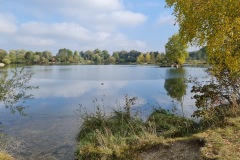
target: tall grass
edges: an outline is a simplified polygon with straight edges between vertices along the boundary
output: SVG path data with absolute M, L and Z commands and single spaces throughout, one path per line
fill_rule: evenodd
M 188 136 L 192 134 L 197 132 L 199 129 L 199 124 L 195 122 L 192 120 L 182 117 L 174 115 L 174 114 L 167 110 L 161 109 L 155 109 L 147 121 L 154 122 L 156 126 L 157 133 L 165 137 L 166 138 Z
M 95 158 L 99 159 L 103 159 L 107 158 L 108 159 L 112 157 L 122 158 L 126 156 L 126 152 L 130 151 L 134 143 L 134 148 L 143 147 L 147 143 L 152 143 L 156 142 L 157 136 L 155 126 L 154 124 L 144 122 L 140 119 L 135 117 L 129 117 L 129 114 L 124 111 L 114 111 L 111 116 L 107 116 L 98 109 L 96 114 L 89 114 L 85 115 L 84 121 L 77 137 L 79 144 L 78 151 L 76 152 L 78 159 L 91 159 Z
M 168 111 L 161 109 L 155 110 L 151 115 L 147 121 L 145 122 L 136 116 L 132 116 L 130 108 L 134 105 L 137 98 L 128 98 L 126 94 L 125 100 L 125 104 L 122 108 L 124 110 L 115 110 L 109 115 L 102 110 L 100 106 L 96 106 L 96 111 L 93 113 L 86 112 L 82 112 L 81 116 L 83 123 L 77 136 L 78 146 L 76 153 L 77 160 L 78 159 L 133 159 L 137 157 L 138 150 L 143 148 L 152 146 L 161 143 L 166 143 L 164 137 L 172 137 L 188 135 L 193 133 L 193 128 L 197 125 L 193 121 L 180 117 L 175 116 Z

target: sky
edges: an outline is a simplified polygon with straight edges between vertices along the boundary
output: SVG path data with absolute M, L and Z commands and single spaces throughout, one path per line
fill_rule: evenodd
M 171 8 L 166 8 L 165 0 L 0 0 L 0 48 L 8 51 L 11 49 L 23 49 L 35 51 L 41 51 L 50 50 L 54 55 L 62 48 L 67 48 L 73 51 L 80 51 L 93 50 L 97 48 L 101 50 L 108 50 L 110 54 L 115 51 L 119 51 L 124 50 L 129 51 L 134 49 L 143 52 L 156 51 L 165 52 L 165 45 L 170 37 L 174 34 L 178 32 L 179 27 L 174 25 L 175 21 Z

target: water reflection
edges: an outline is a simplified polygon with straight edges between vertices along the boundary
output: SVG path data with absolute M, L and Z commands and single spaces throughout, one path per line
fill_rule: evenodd
M 93 99 L 98 98 L 104 98 L 105 110 L 111 111 L 117 107 L 116 100 L 123 107 L 125 103 L 125 93 L 130 97 L 135 96 L 141 99 L 135 109 L 140 109 L 145 116 L 151 113 L 153 107 L 156 103 L 166 109 L 171 109 L 171 99 L 173 98 L 185 105 L 184 115 L 189 117 L 195 109 L 189 91 L 191 84 L 184 83 L 189 73 L 198 77 L 204 75 L 203 69 L 199 68 L 179 68 L 178 70 L 169 68 L 161 68 L 153 66 L 134 66 L 128 65 L 124 66 L 118 65 L 102 65 L 94 66 L 82 65 L 69 66 L 32 66 L 26 67 L 27 71 L 35 73 L 29 85 L 39 86 L 39 90 L 33 90 L 34 100 L 26 103 L 29 107 L 26 112 L 28 116 L 24 117 L 8 115 L 4 113 L 0 117 L 0 121 L 4 121 L 5 126 L 4 131 L 22 142 L 21 145 L 26 148 L 20 151 L 19 155 L 26 159 L 61 159 L 59 160 L 73 159 L 75 140 L 75 136 L 81 124 L 77 119 L 75 112 L 81 104 L 90 111 L 94 109 Z
M 24 116 L 24 109 L 27 107 L 24 105 L 26 101 L 33 98 L 33 94 L 29 94 L 29 91 L 38 89 L 38 87 L 36 86 L 32 86 L 28 84 L 31 79 L 33 73 L 29 73 L 25 72 L 24 68 L 18 69 L 15 68 L 14 70 L 11 70 L 10 74 L 6 71 L 0 73 L 0 102 L 4 103 L 4 106 L 9 109 L 12 113 L 13 113 L 17 112 Z
M 182 110 L 182 115 L 184 116 L 183 106 L 184 96 L 186 95 L 187 89 L 187 85 L 186 70 L 183 68 L 172 68 L 168 70 L 166 70 L 166 77 L 176 77 L 174 78 L 170 78 L 165 80 L 164 87 L 166 90 L 168 95 L 172 98 L 180 102 Z
M 167 77 L 178 77 L 176 78 L 170 78 L 165 80 L 164 87 L 166 90 L 168 95 L 173 98 L 177 100 L 178 101 L 182 101 L 182 97 L 185 95 L 186 95 L 187 84 L 186 81 L 186 70 L 183 68 L 172 68 L 168 70 L 166 70 Z

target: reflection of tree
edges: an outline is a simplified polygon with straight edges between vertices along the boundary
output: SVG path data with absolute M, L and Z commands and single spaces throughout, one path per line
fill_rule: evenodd
M 164 88 L 166 89 L 167 93 L 171 98 L 175 99 L 180 102 L 182 107 L 183 107 L 183 98 L 185 94 L 186 96 L 186 89 L 187 87 L 185 73 L 186 75 L 186 72 L 184 68 L 177 68 L 179 69 L 174 68 L 172 69 L 167 70 L 167 77 L 173 77 L 175 78 L 170 78 L 165 80 Z
M 6 72 L 0 73 L 0 102 L 3 102 L 6 107 L 10 109 L 12 113 L 18 112 L 21 114 L 23 114 L 24 104 L 26 101 L 27 100 L 32 98 L 34 96 L 33 95 L 26 93 L 30 90 L 36 89 L 39 87 L 33 86 L 29 86 L 28 84 L 32 76 L 32 73 L 25 73 L 23 67 L 20 71 L 16 69 L 12 71 L 13 76 L 9 78 L 9 76 Z
M 172 98 L 177 99 L 179 101 L 181 101 L 183 96 L 186 94 L 186 90 L 187 86 L 185 83 L 185 82 L 184 78 L 173 78 L 171 79 L 166 79 L 165 82 L 164 86 L 167 91 L 168 95 Z

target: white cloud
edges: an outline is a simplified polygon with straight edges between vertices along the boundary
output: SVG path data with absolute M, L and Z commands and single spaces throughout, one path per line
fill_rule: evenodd
M 36 35 L 56 37 L 73 39 L 84 40 L 88 40 L 90 37 L 90 31 L 87 29 L 77 24 L 73 23 L 56 23 L 50 24 L 42 22 L 29 22 L 21 25 L 20 30 L 23 33 L 32 35 Z
M 117 28 L 126 27 L 135 27 L 140 25 L 144 23 L 148 18 L 144 15 L 140 13 L 137 13 L 129 11 L 121 10 L 123 11 L 116 11 L 109 13 L 100 13 L 96 15 L 97 16 L 91 15 L 85 16 L 84 20 L 86 23 L 91 25 L 89 27 L 94 29 L 106 31 L 113 31 L 119 29 Z
M 95 81 L 82 81 L 81 83 L 78 81 L 71 81 L 71 83 L 65 83 L 65 81 L 59 82 L 55 80 L 45 79 L 33 79 L 31 83 L 34 85 L 38 85 L 40 84 L 44 85 L 38 90 L 32 92 L 35 92 L 33 93 L 34 97 L 38 98 L 55 97 L 79 97 L 94 91 L 94 94 L 98 94 L 100 95 L 103 93 L 114 96 L 118 91 L 120 89 L 126 86 L 128 82 L 124 81 L 117 82 L 111 81 L 103 81 L 105 85 L 100 85 L 100 83 Z M 51 91 L 49 91 L 49 87 L 51 87 Z M 58 87 L 60 83 L 61 87 Z
M 165 6 L 164 1 L 163 2 L 156 0 L 158 1 L 154 1 L 150 0 L 151 1 L 143 1 L 140 3 L 135 3 L 131 1 L 127 1 L 125 2 L 127 7 L 128 8 L 133 9 L 137 8 L 146 9 L 151 9 L 158 8 L 158 9 Z
M 157 25 L 161 26 L 164 25 L 174 25 L 175 23 L 175 17 L 172 15 L 165 13 L 163 14 L 161 14 L 158 19 L 157 21 Z
M 122 9 L 123 7 L 122 1 L 120 0 L 102 0 L 104 1 L 96 0 L 33 0 L 35 1 L 29 0 L 22 0 L 21 3 L 25 3 L 37 6 L 42 6 L 51 7 L 54 11 L 54 9 L 63 8 L 68 8 L 77 9 L 82 10 L 80 9 L 89 10 L 105 10 L 105 11 Z M 54 7 L 51 6 L 55 5 L 54 6 Z
M 147 17 L 144 15 L 140 13 L 136 13 L 128 11 L 116 11 L 118 12 L 113 12 L 111 16 L 111 19 L 114 24 L 115 21 L 115 24 L 123 26 L 135 26 L 141 24 L 147 20 Z
M 92 40 L 89 42 L 84 41 L 84 42 L 79 41 L 77 44 L 69 44 L 71 49 L 80 50 L 78 49 L 85 50 L 92 50 L 97 48 L 101 50 L 107 49 L 109 51 L 110 55 L 112 51 L 129 50 L 127 51 L 134 49 L 142 51 L 146 47 L 146 43 L 144 41 L 136 40 L 132 40 L 130 39 L 125 35 L 119 32 L 113 32 L 109 33 L 105 32 L 100 32 L 92 35 Z
M 116 30 L 121 27 L 135 27 L 140 25 L 144 23 L 148 18 L 147 16 L 141 13 L 134 12 L 122 9 L 110 10 L 112 11 L 104 10 L 86 10 L 85 8 L 81 9 L 64 8 L 63 14 L 73 20 L 83 24 L 88 27 L 91 28 L 96 29 L 100 29 L 105 31 L 109 31 Z
M 133 38 L 124 34 L 122 28 L 126 29 L 129 27 L 133 28 L 139 26 L 145 22 L 148 18 L 147 16 L 139 12 L 131 11 L 126 9 L 122 0 L 106 0 L 102 1 L 96 0 L 36 0 L 23 0 L 21 2 L 17 1 L 11 2 L 7 1 L 4 3 L 16 7 L 20 7 L 14 12 L 16 19 L 16 24 L 14 16 L 5 14 L 0 14 L 0 33 L 6 33 L 0 39 L 0 44 L 8 44 L 8 49 L 19 47 L 31 50 L 40 50 L 45 46 L 51 49 L 54 53 L 63 47 L 73 50 L 85 50 L 98 48 L 101 49 L 106 49 L 110 52 L 117 50 L 129 50 L 133 49 L 140 50 L 146 48 L 146 42 Z M 18 42 L 11 48 L 10 42 Z
M 14 33 L 17 29 L 17 28 L 15 24 L 15 17 L 13 15 L 6 13 L 8 14 L 2 13 L 0 13 L 0 33 L 7 33 L 5 34 Z
M 144 49 L 146 47 L 146 43 L 144 41 L 136 40 L 131 40 L 125 35 L 121 33 L 115 33 L 115 34 L 111 36 L 108 40 L 106 40 L 102 46 L 107 47 L 111 47 L 111 50 L 125 50 L 140 49 Z
M 99 32 L 98 32 L 96 36 L 97 36 L 97 39 L 96 40 L 100 41 L 104 41 L 111 37 L 111 33 L 101 31 Z
M 145 42 L 137 40 L 131 40 L 125 35 L 119 32 L 111 31 L 103 31 L 99 30 L 99 31 L 92 30 L 85 28 L 78 24 L 74 23 L 54 23 L 50 24 L 43 22 L 28 22 L 21 25 L 19 29 L 19 36 L 15 39 L 21 44 L 37 45 L 58 46 L 64 46 L 64 47 L 76 50 L 83 49 L 83 47 L 80 48 L 79 46 L 85 46 L 84 50 L 85 49 L 96 49 L 94 48 L 105 49 L 110 48 L 111 51 L 116 50 L 129 50 L 137 48 L 142 48 L 146 47 Z
M 18 42 L 18 43 L 28 45 L 43 46 L 50 46 L 56 44 L 56 42 L 54 40 L 46 38 L 41 38 L 30 36 L 19 36 L 14 39 Z
M 105 0 L 103 1 L 97 0 L 71 0 L 74 1 L 80 5 L 78 6 L 82 6 L 84 7 L 96 9 L 107 10 L 115 10 L 122 9 L 123 7 L 123 6 L 120 0 Z

